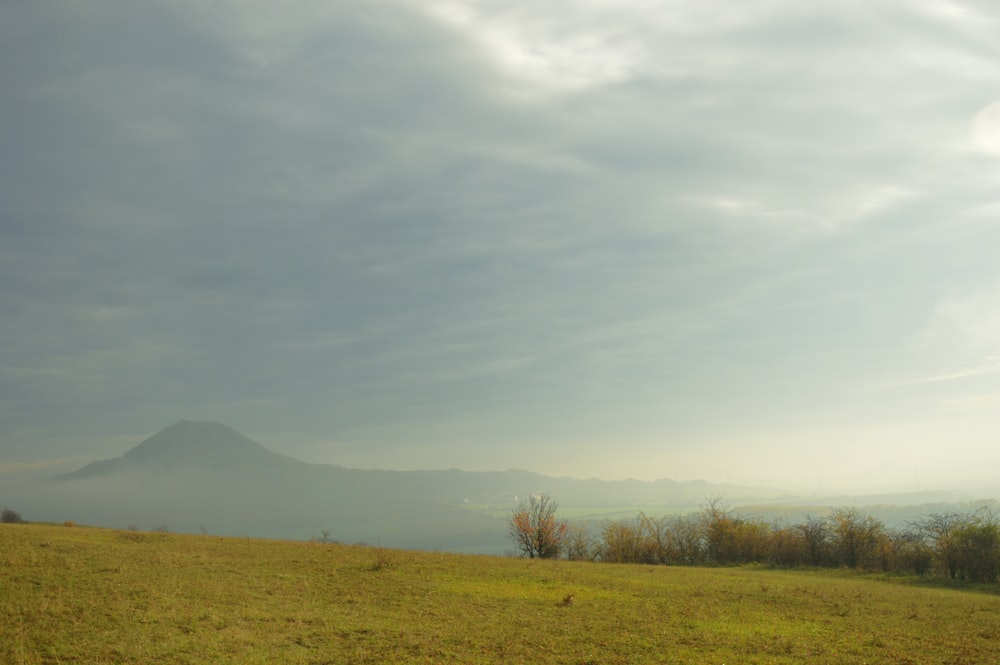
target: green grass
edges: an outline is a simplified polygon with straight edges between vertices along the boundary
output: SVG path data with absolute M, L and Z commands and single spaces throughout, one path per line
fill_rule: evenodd
M 703 569 L 545 561 L 384 550 L 376 548 L 37 525 L 0 525 L 0 663 L 589 663 L 1000 663 L 1000 597 L 966 590 L 931 588 L 828 572 L 791 572 L 738 568 Z

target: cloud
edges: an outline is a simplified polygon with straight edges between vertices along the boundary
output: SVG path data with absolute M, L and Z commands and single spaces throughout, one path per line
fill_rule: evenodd
M 995 102 L 978 111 L 973 118 L 971 125 L 972 137 L 978 148 L 988 154 L 1000 154 L 1000 102 Z
M 922 335 L 928 348 L 937 350 L 951 357 L 974 363 L 995 363 L 1000 357 L 1000 282 L 979 286 L 966 292 L 954 294 L 936 305 L 925 330 Z
M 642 59 L 642 45 L 636 41 L 630 27 L 617 19 L 633 16 L 636 8 L 620 4 L 613 7 L 603 2 L 549 4 L 544 7 L 485 2 L 469 3 L 446 0 L 415 4 L 416 7 L 452 29 L 480 52 L 484 61 L 491 64 L 499 76 L 508 80 L 507 89 L 514 98 L 524 100 L 543 100 L 551 96 L 579 92 L 628 80 L 636 74 Z
M 964 291 L 950 293 L 934 305 L 928 318 L 906 346 L 909 360 L 911 377 L 899 382 L 900 386 L 925 386 L 934 392 L 937 402 L 947 410 L 976 410 L 989 407 L 993 396 L 982 393 L 983 387 L 992 385 L 995 381 L 995 375 L 1000 372 L 1000 349 L 998 343 L 1000 332 L 1000 285 L 994 281 L 971 285 Z
M 1000 372 L 1000 364 L 995 365 L 989 364 L 984 366 L 972 369 L 945 374 L 927 376 L 907 381 L 902 385 L 945 382 L 992 374 Z M 990 358 L 987 360 L 994 360 Z
M 995 163 L 970 149 L 969 120 L 994 101 L 983 93 L 1000 75 L 989 41 L 997 12 L 988 4 L 927 2 L 823 3 L 559 2 L 306 2 L 279 8 L 268 2 L 17 3 L 1 8 L 5 102 L 0 111 L 0 337 L 0 434 L 23 450 L 47 427 L 46 439 L 84 440 L 79 433 L 152 431 L 181 417 L 221 419 L 251 435 L 437 451 L 469 445 L 512 446 L 511 456 L 531 453 L 517 441 L 564 440 L 599 431 L 609 439 L 680 442 L 681 432 L 708 431 L 718 413 L 781 424 L 789 408 L 821 414 L 851 389 L 893 376 L 941 376 L 982 369 L 988 359 L 994 256 Z

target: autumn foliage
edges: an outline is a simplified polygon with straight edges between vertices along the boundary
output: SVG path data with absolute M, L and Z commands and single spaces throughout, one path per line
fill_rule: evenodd
M 531 558 L 551 558 L 660 565 L 728 565 L 761 564 L 784 568 L 799 567 L 839 567 L 867 571 L 941 576 L 978 583 L 997 583 L 1000 578 L 1000 517 L 985 506 L 969 514 L 933 514 L 899 529 L 890 529 L 879 520 L 853 507 L 836 508 L 824 517 L 807 516 L 800 524 L 777 523 L 740 515 L 724 505 L 720 499 L 711 499 L 698 513 L 653 517 L 640 512 L 635 519 L 608 520 L 596 536 L 583 524 L 570 525 L 556 516 L 558 504 L 548 495 L 536 494 L 519 503 L 510 515 L 510 535 L 520 555 Z
M 543 494 L 529 496 L 528 501 L 522 501 L 512 512 L 510 520 L 510 536 L 521 555 L 531 558 L 558 558 L 563 551 L 569 532 L 568 524 L 555 516 L 559 505 L 550 497 Z

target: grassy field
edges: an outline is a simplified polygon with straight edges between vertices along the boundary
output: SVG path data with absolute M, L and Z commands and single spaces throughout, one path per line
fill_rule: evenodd
M 577 563 L 382 550 L 377 548 L 38 525 L 0 525 L 0 663 L 569 663 L 1000 663 L 1000 597 L 975 590 L 953 590 L 828 572 L 791 572 L 736 568 L 704 569 Z

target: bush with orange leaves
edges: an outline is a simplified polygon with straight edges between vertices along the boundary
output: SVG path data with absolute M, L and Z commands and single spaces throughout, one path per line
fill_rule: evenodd
M 557 558 L 562 551 L 569 531 L 567 523 L 557 518 L 558 503 L 545 494 L 533 494 L 525 501 L 521 501 L 512 512 L 510 520 L 510 536 L 521 555 L 530 558 Z

